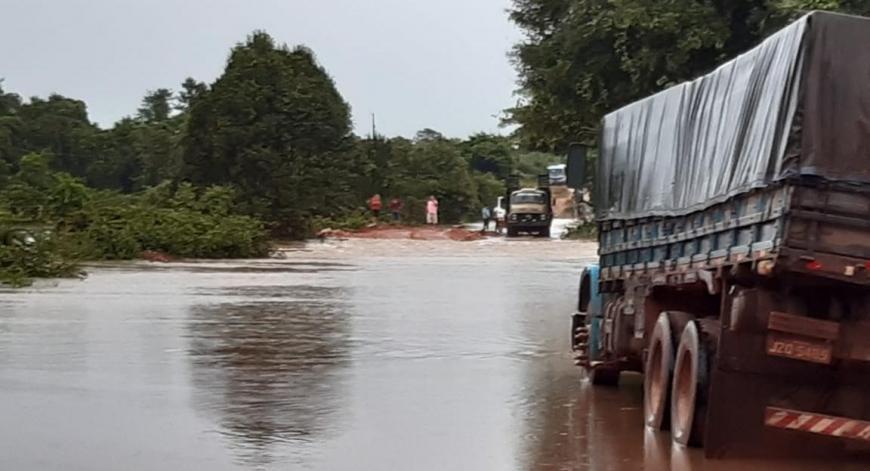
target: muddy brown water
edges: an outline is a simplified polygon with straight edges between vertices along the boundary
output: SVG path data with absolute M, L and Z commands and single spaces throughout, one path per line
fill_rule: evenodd
M 678 470 L 866 469 L 862 466 L 776 461 L 708 461 L 692 450 L 672 449 L 666 435 L 649 434 L 641 426 L 641 386 L 637 377 L 626 376 L 620 389 L 594 389 L 580 380 L 568 353 L 568 315 L 573 307 L 579 267 L 595 259 L 595 245 L 560 241 L 413 242 L 353 240 L 316 243 L 289 248 L 281 260 L 200 263 L 103 265 L 91 268 L 88 279 L 43 283 L 25 290 L 0 290 L 0 470 L 200 470 L 262 469 L 317 470 Z

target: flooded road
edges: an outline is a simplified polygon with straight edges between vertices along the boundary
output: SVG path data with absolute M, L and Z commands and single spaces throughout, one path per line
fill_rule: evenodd
M 696 452 L 671 449 L 667 437 L 647 436 L 641 425 L 641 386 L 637 378 L 626 377 L 622 388 L 595 390 L 581 382 L 568 353 L 568 315 L 573 307 L 579 267 L 595 259 L 595 245 L 563 241 L 412 242 L 352 240 L 310 244 L 289 249 L 283 259 L 243 262 L 108 265 L 92 268 L 86 281 L 68 280 L 19 291 L 0 290 L 0 470 L 230 470 L 234 469 L 329 470 L 600 470 L 841 469 L 809 463 L 706 461 Z

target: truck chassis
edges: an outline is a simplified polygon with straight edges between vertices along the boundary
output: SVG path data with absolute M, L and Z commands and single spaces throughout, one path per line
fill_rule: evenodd
M 732 198 L 727 202 L 688 215 L 599 222 L 600 266 L 587 267 L 581 276 L 578 311 L 572 318 L 572 346 L 576 361 L 595 385 L 617 384 L 621 370 L 644 373 L 644 422 L 654 430 L 670 429 L 674 443 L 704 447 L 709 457 L 740 450 L 801 449 L 830 453 L 834 451 L 867 452 L 870 446 L 870 320 L 870 190 L 803 179 L 787 182 Z

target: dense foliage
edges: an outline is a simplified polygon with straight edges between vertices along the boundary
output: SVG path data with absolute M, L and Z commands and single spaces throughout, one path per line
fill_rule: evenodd
M 5 178 L 5 184 L 0 191 L 0 283 L 24 284 L 32 277 L 75 275 L 75 260 L 114 259 L 133 259 L 148 251 L 183 257 L 251 257 L 264 255 L 268 249 L 265 229 L 260 222 L 253 218 L 232 213 L 235 196 L 233 190 L 223 187 L 195 188 L 187 183 L 176 187 L 167 183 L 136 194 L 125 195 L 115 191 L 91 189 L 69 174 L 50 170 L 45 155 L 29 154 L 20 159 L 18 172 Z
M 694 78 L 755 45 L 768 35 L 809 10 L 820 9 L 862 14 L 870 14 L 870 2 L 854 0 L 677 0 L 658 1 L 640 0 L 515 0 L 510 18 L 525 31 L 526 39 L 515 47 L 513 54 L 520 76 L 522 102 L 508 112 L 508 121 L 519 125 L 517 133 L 524 145 L 551 151 L 562 151 L 568 143 L 575 141 L 593 143 L 603 114 L 679 82 Z
M 149 250 L 181 257 L 245 257 L 265 254 L 267 233 L 280 237 L 303 238 L 324 227 L 358 227 L 370 221 L 365 201 L 376 192 L 385 199 L 402 198 L 405 221 L 422 222 L 425 200 L 432 194 L 440 200 L 441 220 L 447 224 L 478 216 L 481 205 L 493 205 L 510 175 L 517 174 L 529 182 L 558 156 L 521 152 L 513 138 L 481 134 L 463 140 L 451 139 L 432 129 L 423 129 L 410 139 L 375 136 L 360 138 L 351 133 L 350 108 L 310 49 L 278 45 L 266 33 L 256 32 L 231 50 L 224 72 L 210 85 L 187 77 L 176 92 L 162 87 L 147 91 L 134 115 L 122 119 L 106 130 L 90 122 L 85 102 L 58 95 L 25 99 L 0 87 L 0 231 L 11 233 L 21 228 L 38 228 L 39 237 L 25 243 L 20 240 L 0 241 L 0 282 L 73 272 L 71 260 L 134 258 Z
M 316 221 L 337 221 L 358 216 L 368 198 L 375 193 L 405 199 L 405 213 L 409 220 L 418 220 L 423 216 L 422 204 L 430 194 L 441 199 L 442 221 L 449 223 L 475 216 L 482 205 L 493 205 L 510 173 L 521 173 L 529 182 L 531 174 L 543 172 L 547 164 L 559 160 L 556 156 L 542 154 L 526 158 L 512 138 L 481 134 L 463 140 L 449 139 L 433 129 L 420 130 L 412 139 L 371 136 L 362 139 L 351 134 L 350 108 L 323 67 L 318 64 L 312 51 L 302 47 L 290 48 L 275 43 L 266 33 L 256 32 L 231 50 L 224 72 L 210 86 L 187 77 L 177 93 L 163 87 L 147 91 L 137 112 L 104 131 L 90 122 L 84 102 L 56 95 L 28 100 L 0 91 L 0 178 L 19 172 L 23 156 L 37 152 L 47 157 L 49 169 L 76 178 L 89 187 L 134 194 L 167 182 L 188 182 L 198 188 L 217 185 L 235 189 L 234 211 L 263 220 L 274 235 L 301 239 L 311 233 Z
M 65 257 L 57 245 L 57 241 L 51 237 L 43 234 L 25 236 L 0 223 L 0 284 L 7 284 L 13 286 L 23 286 L 29 284 L 33 278 L 60 277 L 74 276 L 79 273 L 76 264 Z
M 347 165 L 344 151 L 348 147 L 351 127 L 350 110 L 324 69 L 317 64 L 311 51 L 303 48 L 290 49 L 277 46 L 269 36 L 261 32 L 252 35 L 247 42 L 234 48 L 222 76 L 191 106 L 185 144 L 183 178 L 198 184 L 231 184 L 239 188 L 239 200 L 246 212 L 276 223 L 276 228 L 292 236 L 304 235 L 306 220 L 340 190 L 340 178 Z
M 268 248 L 265 229 L 259 221 L 248 216 L 232 214 L 234 192 L 230 188 L 213 186 L 199 190 L 186 183 L 174 189 L 167 183 L 134 196 L 110 195 L 90 199 L 82 210 L 60 221 L 60 227 L 70 238 L 72 252 L 83 259 L 127 259 L 134 258 L 147 251 L 163 253 L 181 257 L 202 258 L 240 258 L 264 256 Z

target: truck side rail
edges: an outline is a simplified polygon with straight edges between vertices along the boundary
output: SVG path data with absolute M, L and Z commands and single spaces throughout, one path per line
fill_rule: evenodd
M 710 268 L 752 260 L 771 257 L 781 245 L 785 217 L 793 188 L 785 184 L 742 195 L 722 204 L 684 216 L 605 221 L 599 222 L 599 240 L 603 282 L 623 280 L 636 274 L 679 272 L 688 268 Z

